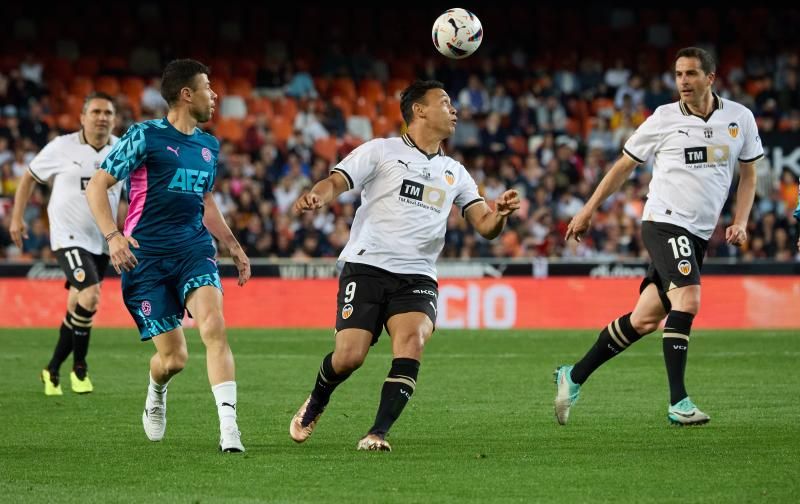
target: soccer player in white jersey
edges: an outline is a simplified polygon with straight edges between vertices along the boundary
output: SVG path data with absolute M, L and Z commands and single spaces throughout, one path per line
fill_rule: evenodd
M 115 118 L 115 109 L 112 98 L 107 94 L 95 92 L 86 97 L 80 118 L 81 131 L 57 137 L 45 146 L 30 163 L 29 170 L 23 175 L 15 196 L 10 233 L 17 247 L 22 248 L 22 239 L 28 237 L 23 215 L 36 183 L 45 184 L 52 182 L 52 190 L 48 206 L 51 245 L 66 276 L 66 286 L 69 290 L 67 301 L 67 311 L 60 328 L 60 335 L 51 360 L 41 373 L 45 394 L 49 396 L 62 395 L 60 384 L 60 366 L 73 352 L 73 369 L 70 375 L 72 391 L 79 393 L 92 393 L 93 385 L 88 375 L 86 359 L 93 316 L 97 310 L 100 297 L 100 284 L 103 279 L 109 262 L 108 247 L 90 212 L 85 194 L 86 184 L 118 139 L 111 134 Z M 109 203 L 116 213 L 120 203 L 122 184 L 117 184 L 108 190 Z
M 622 155 L 599 185 L 587 203 L 568 225 L 565 237 L 579 240 L 589 228 L 594 211 L 628 179 L 635 166 L 654 156 L 653 175 L 643 213 L 642 238 L 652 260 L 640 289 L 640 296 L 633 311 L 618 318 L 602 330 L 595 345 L 573 366 L 561 366 L 556 371 L 555 413 L 558 423 L 565 424 L 582 385 L 594 370 L 644 336 L 655 331 L 666 316 L 663 334 L 663 351 L 670 391 L 668 419 L 674 425 L 701 425 L 711 418 L 695 406 L 686 391 L 684 379 L 691 326 L 700 304 L 700 271 L 709 239 L 716 226 L 733 178 L 735 163 L 739 162 L 739 179 L 733 223 L 725 231 L 727 243 L 739 246 L 747 240 L 746 227 L 755 192 L 756 173 L 755 162 L 764 155 L 753 114 L 741 104 L 721 98 L 711 91 L 715 76 L 715 63 L 709 52 L 691 46 L 677 52 L 674 65 L 676 85 L 681 97 L 678 102 L 658 107 L 625 144 Z
M 344 263 L 339 282 L 335 346 L 334 351 L 323 358 L 313 391 L 290 422 L 290 437 L 299 444 L 311 435 L 335 388 L 361 366 L 371 346 L 376 343 L 384 327 L 390 335 L 394 360 L 382 389 L 380 403 L 374 424 L 356 446 L 360 450 L 391 451 L 385 437 L 414 392 L 423 348 L 434 330 L 438 291 L 435 262 L 443 246 L 448 215 L 454 203 L 474 229 L 487 239 L 495 238 L 502 231 L 509 215 L 520 207 L 519 197 L 514 190 L 507 191 L 497 199 L 493 210 L 481 197 L 474 181 L 462 164 L 443 154 L 441 143 L 453 133 L 457 122 L 457 113 L 441 83 L 434 81 L 417 81 L 403 91 L 400 106 L 409 131 L 403 137 L 372 140 L 356 149 L 332 170 L 331 174 L 294 203 L 295 212 L 312 211 L 331 202 L 343 191 L 361 189 L 361 205 L 355 215 L 349 241 L 338 259 Z

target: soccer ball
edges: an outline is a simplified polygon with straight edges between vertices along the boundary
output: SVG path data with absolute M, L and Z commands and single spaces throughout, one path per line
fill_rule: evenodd
M 483 37 L 482 25 L 479 19 L 471 12 L 461 8 L 455 8 L 448 10 L 438 17 L 433 26 L 432 33 L 433 44 L 442 55 L 454 59 L 463 59 L 474 53 L 480 45 Z

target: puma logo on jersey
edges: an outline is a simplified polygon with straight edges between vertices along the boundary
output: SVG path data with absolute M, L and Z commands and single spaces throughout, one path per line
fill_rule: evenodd
M 201 193 L 205 192 L 206 186 L 209 176 L 208 172 L 190 169 L 178 168 L 173 178 L 168 187 L 168 191 L 190 193 Z
M 170 146 L 167 146 L 166 149 L 167 150 L 174 153 L 177 156 L 175 157 L 179 157 L 179 146 L 174 148 Z
M 410 170 L 409 163 L 405 162 L 401 160 L 398 160 L 398 163 L 402 164 L 406 169 L 406 170 Z
M 677 131 L 678 133 L 686 135 L 688 137 L 689 137 L 689 133 L 688 130 L 684 130 L 678 129 Z

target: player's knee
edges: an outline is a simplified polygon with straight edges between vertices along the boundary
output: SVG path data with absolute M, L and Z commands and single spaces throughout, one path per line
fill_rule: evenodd
M 178 373 L 184 369 L 188 360 L 188 350 L 184 348 L 183 349 L 170 353 L 163 359 L 163 363 L 165 370 L 170 376 Z
M 198 320 L 198 327 L 204 337 L 207 336 L 217 339 L 224 335 L 225 327 L 224 316 L 219 312 L 211 312 L 200 320 Z
M 100 299 L 100 289 L 99 285 L 92 285 L 80 291 L 78 295 L 78 303 L 86 309 L 92 311 L 96 311 L 99 305 Z
M 430 334 L 421 327 L 400 331 L 394 336 L 398 341 L 398 346 L 408 351 L 416 353 L 419 352 L 420 354 Z
M 347 349 L 343 351 L 338 351 L 334 355 L 333 361 L 334 369 L 338 374 L 350 373 L 358 369 L 364 362 L 366 356 L 367 355 L 357 349 L 353 348 L 354 349 Z
M 642 318 L 636 319 L 633 317 L 631 317 L 631 324 L 634 329 L 638 334 L 642 335 L 646 335 L 651 333 L 657 330 L 660 324 L 660 320 L 652 317 L 648 318 Z

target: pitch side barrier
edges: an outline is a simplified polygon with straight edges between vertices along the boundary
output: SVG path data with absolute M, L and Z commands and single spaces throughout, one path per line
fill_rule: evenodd
M 633 307 L 646 266 L 644 262 L 574 262 L 535 259 L 531 260 L 440 261 L 437 328 L 483 328 L 500 329 L 575 328 L 597 329 Z M 253 279 L 243 289 L 236 286 L 236 269 L 228 260 L 221 261 L 227 325 L 231 327 L 289 327 L 332 328 L 335 322 L 338 269 L 333 260 L 296 261 L 253 259 Z M 784 262 L 763 262 L 741 263 L 708 259 L 703 268 L 703 307 L 693 326 L 700 328 L 800 328 L 800 264 Z M 34 263 L 16 264 L 2 263 L 0 267 L 0 327 L 56 327 L 63 316 L 64 276 L 55 264 Z M 104 284 L 103 301 L 94 326 L 115 327 L 134 327 L 122 303 L 119 279 L 112 271 Z

